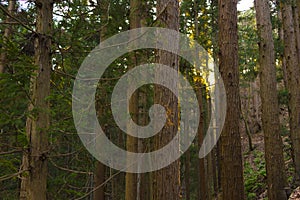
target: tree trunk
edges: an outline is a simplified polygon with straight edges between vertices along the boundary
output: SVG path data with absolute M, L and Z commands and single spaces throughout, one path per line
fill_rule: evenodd
M 5 51 L 5 47 L 1 47 L 4 49 L 4 52 L 1 53 L 0 58 L 0 74 L 3 73 L 4 73 L 6 65 L 7 65 L 7 55 Z M 5 28 L 3 36 L 3 42 L 8 41 L 12 33 L 12 26 L 10 24 L 7 24 L 7 28 Z M 15 8 L 16 1 L 14 0 L 9 0 L 8 9 L 8 13 L 11 15 L 13 15 Z M 6 22 L 9 23 L 11 20 L 10 16 L 6 16 Z
M 299 22 L 299 18 L 298 13 L 299 15 L 299 9 L 298 11 L 299 7 L 296 5 L 294 5 L 292 9 L 293 9 L 293 10 L 294 26 L 296 39 L 297 51 L 298 56 L 298 60 L 300 60 L 300 31 Z
M 220 150 L 221 172 L 221 180 L 222 196 L 224 200 L 240 200 L 244 199 L 244 192 L 243 171 L 241 147 L 241 143 L 239 126 L 240 114 L 239 80 L 238 55 L 237 17 L 237 0 L 219 0 L 219 66 L 221 75 L 223 79 L 226 91 L 227 109 L 225 122 L 220 139 Z
M 284 37 L 284 54 L 286 65 L 287 88 L 289 92 L 289 103 L 290 125 L 290 130 L 291 138 L 293 149 L 293 159 L 295 167 L 296 175 L 296 181 L 299 181 L 300 171 L 300 90 L 299 92 L 300 85 L 299 80 L 300 82 L 300 70 L 297 52 L 296 45 L 296 39 L 293 19 L 292 8 L 292 4 L 291 0 L 281 1 L 281 8 L 283 25 Z
M 99 161 L 96 161 L 95 165 L 94 180 L 94 188 L 95 190 L 93 194 L 93 199 L 96 200 L 105 200 L 105 186 L 103 185 L 105 181 L 105 177 L 106 167 L 104 164 Z M 109 5 L 107 0 L 97 0 L 97 3 L 98 9 L 101 14 L 100 13 L 101 25 L 101 30 L 99 33 L 99 41 L 100 43 L 105 40 L 107 33 L 106 23 L 108 22 L 107 10 Z M 104 104 L 99 104 L 99 106 L 96 111 L 100 112 L 98 116 L 104 116 L 105 109 L 103 105 Z M 102 87 L 98 89 L 101 90 L 101 94 L 104 94 L 103 87 Z M 104 101 L 103 97 L 99 97 Z M 106 131 L 105 129 L 104 132 Z
M 176 97 L 166 88 L 155 85 L 154 92 L 155 97 L 154 98 L 155 103 L 159 104 L 165 107 L 168 112 L 168 120 L 173 123 L 166 123 L 164 128 L 154 138 L 154 150 L 161 148 L 169 142 L 176 134 L 178 130 L 178 101 Z M 168 166 L 160 170 L 153 172 L 153 200 L 166 200 L 164 199 L 178 200 L 180 197 L 180 170 L 179 159 Z M 157 0 L 157 14 L 158 12 L 157 20 L 158 24 L 165 28 L 172 29 L 178 31 L 179 29 L 179 1 L 175 0 Z M 157 63 L 163 64 L 173 68 L 173 69 L 178 70 L 179 63 L 178 56 L 158 49 L 157 54 Z M 172 78 L 167 74 L 160 74 L 158 78 L 163 79 Z
M 286 183 L 285 169 L 283 153 L 283 146 L 280 134 L 279 107 L 277 97 L 277 86 L 274 43 L 272 33 L 272 27 L 270 15 L 270 9 L 268 0 L 255 0 L 256 17 L 259 42 L 259 52 L 260 74 L 260 91 L 262 103 L 262 118 L 265 146 L 265 155 L 267 176 L 268 192 L 268 200 L 283 200 L 288 198 L 285 191 Z
M 206 98 L 203 98 L 202 92 L 205 90 L 200 87 L 204 86 L 200 83 L 197 83 L 198 89 L 197 87 L 198 95 L 197 94 L 199 108 L 201 112 L 201 113 L 198 130 L 198 141 L 199 151 L 203 143 L 204 137 L 204 131 L 205 117 L 209 117 L 204 115 L 204 113 L 208 110 L 204 108 L 203 104 L 205 104 Z M 205 168 L 205 158 L 202 158 L 198 160 L 198 182 L 199 180 L 198 188 L 198 199 L 201 200 L 206 200 L 207 198 L 207 182 Z
M 105 165 L 98 161 L 96 163 L 96 167 L 94 177 L 94 183 L 95 181 L 94 188 L 95 188 L 94 195 L 94 200 L 105 200 L 105 194 L 104 185 L 102 185 L 105 181 Z
M 184 172 L 185 188 L 185 194 L 186 200 L 190 200 L 190 166 L 191 156 L 189 148 L 185 153 L 184 168 Z M 189 129 L 188 125 L 189 121 L 188 115 L 185 119 L 184 126 L 184 133 L 188 134 L 189 133 Z
M 35 62 L 37 69 L 35 72 L 36 75 L 32 77 L 31 84 L 31 103 L 29 106 L 29 110 L 32 114 L 27 118 L 26 127 L 26 132 L 29 143 L 29 146 L 26 152 L 24 152 L 23 157 L 22 169 L 27 171 L 22 174 L 21 188 L 20 195 L 20 199 L 35 200 L 46 200 L 47 172 L 47 156 L 49 152 L 48 143 L 48 137 L 47 133 L 49 126 L 49 103 L 46 99 L 50 93 L 50 83 L 51 61 L 51 45 L 52 23 L 53 0 L 37 0 L 36 3 L 37 12 L 36 29 L 37 34 L 35 42 Z
M 190 155 L 190 151 L 188 150 L 186 151 L 185 166 L 185 188 L 186 196 L 186 200 L 190 200 L 190 158 L 191 160 Z
M 134 173 L 126 173 L 126 183 L 125 196 L 125 200 L 132 200 L 139 199 L 138 195 L 140 195 L 140 191 L 138 187 L 140 187 L 140 175 L 138 175 Z M 140 28 L 141 26 L 141 5 L 142 5 L 140 0 L 130 0 L 130 29 Z M 131 98 L 129 108 L 132 118 L 135 123 L 137 123 L 139 119 L 138 120 L 139 114 L 138 116 L 139 110 L 138 106 L 139 104 L 139 97 L 138 92 L 135 92 L 132 96 L 127 98 Z M 127 147 L 127 151 L 134 152 L 138 152 L 138 139 L 129 135 L 127 135 L 127 141 L 126 145 Z M 138 63 L 137 54 L 136 56 L 135 52 L 131 54 L 131 58 L 130 69 L 134 68 Z M 130 37 L 134 38 L 137 36 L 133 35 Z M 138 182 L 138 177 L 139 179 L 139 185 Z M 128 132 L 130 131 L 129 129 Z

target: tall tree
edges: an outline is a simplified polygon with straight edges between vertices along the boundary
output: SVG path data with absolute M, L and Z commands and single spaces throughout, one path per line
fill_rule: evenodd
M 35 53 L 35 64 L 37 67 L 35 74 L 32 78 L 31 83 L 31 99 L 29 107 L 30 115 L 27 119 L 26 126 L 26 132 L 29 144 L 27 149 L 24 153 L 22 166 L 23 170 L 27 170 L 22 175 L 20 199 L 41 200 L 46 199 L 47 175 L 48 170 L 47 163 L 47 156 L 49 152 L 48 143 L 49 114 L 49 103 L 46 98 L 50 95 L 50 74 L 52 65 L 51 62 L 51 45 L 53 5 L 53 0 L 37 0 L 35 3 L 37 11 L 36 28 Z
M 226 92 L 227 105 L 225 123 L 220 137 L 221 177 L 222 198 L 225 200 L 240 200 L 244 199 L 243 168 L 242 162 L 241 143 L 240 131 L 239 127 L 240 113 L 239 81 L 238 54 L 237 18 L 237 0 L 219 0 L 219 66 L 221 75 L 223 79 Z
M 7 15 L 6 20 L 7 26 L 4 31 L 3 37 L 3 41 L 8 41 L 12 33 L 12 25 L 8 23 L 12 22 L 11 21 L 11 14 L 12 16 L 15 9 L 16 1 L 14 0 L 9 0 L 8 5 L 8 14 L 10 15 Z M 0 56 L 0 73 L 2 73 L 4 72 L 7 60 L 6 56 L 7 58 L 6 52 L 2 52 Z
M 199 179 L 197 195 L 198 195 L 198 199 L 207 199 L 208 195 L 207 186 L 207 177 L 205 167 L 205 159 L 203 158 L 199 158 L 198 163 L 198 179 Z M 198 84 L 197 82 L 197 95 L 199 107 L 202 112 L 201 113 L 198 130 L 198 145 L 200 150 L 202 143 L 203 145 L 204 134 L 204 130 L 205 116 L 203 109 L 204 111 L 204 106 L 202 105 L 206 102 L 203 101 L 206 101 L 206 98 L 203 98 L 203 90 L 205 89 L 202 89 L 203 85 L 200 81 Z
M 295 167 L 296 175 L 296 180 L 299 181 L 300 173 L 300 89 L 299 91 L 300 85 L 300 68 L 298 59 L 298 55 L 296 45 L 296 37 L 293 18 L 292 5 L 292 0 L 285 0 L 281 2 L 282 21 L 284 36 L 284 55 L 286 66 L 287 88 L 289 92 L 289 103 L 290 125 L 290 132 L 293 149 L 293 159 Z
M 141 26 L 141 1 L 139 0 L 130 0 L 130 29 L 140 28 Z M 126 180 L 125 196 L 125 200 L 137 199 L 137 174 L 133 173 L 126 173 L 125 182 Z M 138 94 L 136 91 L 132 96 L 127 98 L 131 98 L 130 104 L 129 105 L 129 109 L 132 117 L 135 122 L 138 122 Z M 128 135 L 127 136 L 127 141 L 126 143 L 127 151 L 133 152 L 137 152 L 138 150 L 138 139 L 132 136 Z M 132 53 L 131 58 L 132 63 L 130 63 L 130 68 L 132 69 L 137 62 L 137 58 Z M 130 132 L 130 125 L 128 128 L 128 132 Z M 136 37 L 133 34 L 132 37 Z
M 198 163 L 198 182 L 199 180 L 198 187 L 198 192 L 197 194 L 199 199 L 207 199 L 207 184 L 205 166 L 205 158 L 199 158 Z M 203 86 L 200 81 L 199 83 L 196 83 L 197 90 L 197 94 L 199 109 L 201 110 L 201 114 L 199 123 L 198 132 L 198 144 L 199 150 L 200 150 L 204 137 L 204 125 L 205 121 L 204 117 L 204 112 L 202 111 L 204 106 L 202 105 L 205 103 L 206 99 L 203 100 L 202 90 L 202 86 Z M 194 0 L 194 13 L 195 11 L 194 17 L 195 35 L 195 39 L 199 41 L 199 33 L 198 12 L 198 4 L 197 0 Z M 196 64 L 198 68 L 200 65 L 199 61 L 199 57 Z
M 154 137 L 154 149 L 156 150 L 162 147 L 168 143 L 176 134 L 178 130 L 178 101 L 176 97 L 167 89 L 163 87 L 156 85 L 154 91 L 154 99 L 155 103 L 158 103 L 165 107 L 168 112 L 168 120 L 173 123 L 166 123 L 164 128 L 160 132 L 159 134 Z M 170 165 L 164 168 L 153 173 L 153 200 L 170 199 L 177 200 L 179 199 L 180 183 L 180 170 L 179 159 Z M 157 0 L 157 21 L 160 26 L 178 31 L 179 29 L 179 0 Z M 158 49 L 157 54 L 157 63 L 159 63 L 171 67 L 176 70 L 178 70 L 179 61 L 178 56 Z M 160 74 L 158 78 L 164 79 L 171 78 L 168 74 Z
M 104 164 L 99 161 L 96 161 L 95 167 L 94 180 L 94 189 L 95 187 L 94 196 L 94 200 L 105 200 L 105 184 L 104 186 L 105 178 L 105 174 L 106 168 Z M 107 13 L 108 13 L 109 2 L 106 0 L 97 0 L 97 6 L 100 13 L 100 17 L 101 29 L 99 35 L 99 39 L 100 43 L 105 40 L 107 34 L 107 30 L 106 25 L 108 23 L 108 19 L 109 17 Z M 105 109 L 103 104 L 99 104 L 99 107 L 97 111 L 98 111 L 100 115 L 104 116 Z M 102 95 L 104 92 L 102 87 L 100 88 L 101 92 Z
M 259 41 L 259 52 L 260 74 L 260 91 L 262 103 L 262 118 L 265 146 L 265 155 L 267 176 L 268 192 L 268 199 L 273 200 L 283 200 L 288 198 L 285 191 L 286 183 L 282 140 L 280 134 L 279 107 L 277 97 L 277 85 L 275 61 L 275 56 L 274 43 L 272 33 L 272 27 L 270 15 L 269 0 L 255 0 L 256 17 Z
M 300 34 L 299 17 L 299 8 L 296 4 L 295 2 L 293 6 L 292 6 L 294 22 L 295 35 L 296 39 L 296 44 L 298 56 L 298 60 L 300 60 Z

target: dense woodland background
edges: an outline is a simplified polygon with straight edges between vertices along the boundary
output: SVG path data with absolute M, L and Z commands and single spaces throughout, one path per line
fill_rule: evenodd
M 255 0 L 253 9 L 237 12 L 237 0 L 149 0 L 31 0 L 1 0 L 0 5 L 0 104 L 0 199 L 20 199 L 41 200 L 45 199 L 146 200 L 193 200 L 220 199 L 224 200 L 259 199 L 280 200 L 289 199 L 300 199 L 300 190 L 295 190 L 300 184 L 300 8 L 300 0 Z M 105 166 L 93 158 L 81 143 L 75 128 L 72 115 L 72 90 L 77 71 L 87 54 L 102 41 L 120 32 L 143 26 L 162 27 L 177 30 L 195 40 L 206 49 L 216 62 L 223 78 L 227 96 L 227 115 L 220 140 L 211 153 L 203 159 L 198 159 L 198 153 L 211 118 L 213 111 L 222 105 L 213 105 L 208 92 L 214 87 L 208 84 L 208 71 L 195 71 L 195 67 L 183 59 L 167 52 L 152 49 L 133 51 L 119 58 L 107 69 L 98 86 L 96 107 L 100 124 L 111 141 L 122 148 L 135 152 L 147 152 L 160 148 L 169 142 L 177 131 L 176 123 L 166 124 L 160 134 L 145 140 L 128 136 L 117 127 L 112 116 L 110 106 L 110 97 L 113 89 L 119 78 L 135 66 L 145 63 L 162 63 L 172 67 L 182 73 L 190 81 L 198 98 L 201 115 L 197 136 L 187 152 L 177 161 L 163 169 L 152 173 L 134 174 L 120 172 Z M 151 85 L 145 85 L 137 90 L 131 98 L 130 108 L 133 120 L 140 125 L 145 125 L 149 122 L 148 109 L 156 101 L 172 111 L 167 116 L 171 122 L 178 122 L 178 104 L 172 93 L 165 88 Z M 216 130 L 220 129 L 217 120 L 214 124 Z M 207 62 L 201 61 L 200 65 L 206 66 Z

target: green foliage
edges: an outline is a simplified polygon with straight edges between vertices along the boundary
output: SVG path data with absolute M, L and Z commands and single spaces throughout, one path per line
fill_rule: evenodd
M 287 89 L 283 89 L 278 91 L 278 96 L 279 104 L 282 105 L 288 105 L 289 97 L 289 93 Z
M 240 13 L 238 17 L 238 26 L 239 30 L 238 34 L 239 38 L 239 57 L 240 75 L 242 82 L 243 80 L 248 81 L 252 81 L 257 77 L 258 73 L 258 56 L 259 56 L 257 40 L 258 41 L 256 30 L 256 26 L 255 13 L 253 9 L 249 9 L 251 10 L 245 11 Z
M 253 162 L 250 163 L 249 161 L 245 162 L 244 166 L 244 170 L 245 190 L 247 195 L 247 199 L 249 200 L 253 200 L 257 199 L 258 195 L 266 189 L 266 173 L 264 155 L 262 152 L 258 151 L 254 151 L 253 154 L 254 157 Z

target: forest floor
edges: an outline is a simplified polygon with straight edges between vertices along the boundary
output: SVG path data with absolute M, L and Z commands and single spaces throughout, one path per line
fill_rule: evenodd
M 242 128 L 241 132 L 242 150 L 244 157 L 244 165 L 246 169 L 245 163 L 249 163 L 249 166 L 253 169 L 253 173 L 261 173 L 259 171 L 261 167 L 261 166 L 265 165 L 264 156 L 264 136 L 263 131 L 259 131 L 259 132 L 251 135 L 252 143 L 254 150 L 250 151 L 248 135 L 247 137 L 245 130 Z M 283 137 L 285 164 L 287 169 L 290 169 L 292 164 L 292 160 L 290 159 L 290 155 L 287 154 L 290 145 L 288 141 L 288 136 L 284 136 L 286 137 Z M 259 181 L 263 182 L 263 187 L 259 188 L 256 189 L 257 200 L 265 200 L 267 196 L 266 181 L 266 175 L 264 178 L 259 180 Z M 300 187 L 297 188 L 297 189 L 289 191 L 293 193 L 290 195 L 290 200 L 300 200 Z M 291 170 L 287 170 L 287 177 L 293 177 L 292 172 Z M 292 178 L 288 179 L 289 185 L 291 184 Z M 290 186 L 295 189 L 295 186 Z M 259 163 L 264 163 L 261 165 L 257 163 Z M 257 176 L 255 175 L 253 174 L 253 176 Z

